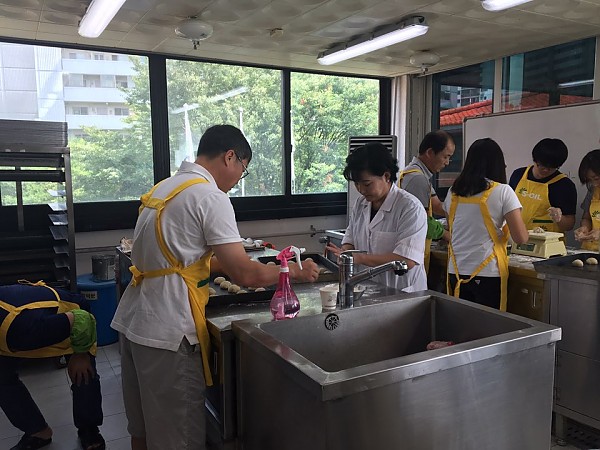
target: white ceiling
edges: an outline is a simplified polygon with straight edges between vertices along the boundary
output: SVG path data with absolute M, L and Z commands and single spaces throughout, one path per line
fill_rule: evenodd
M 485 11 L 478 0 L 154 0 L 127 0 L 124 6 L 98 39 L 81 38 L 77 32 L 78 23 L 91 0 L 0 0 L 0 36 L 56 42 L 82 44 L 259 64 L 371 75 L 392 76 L 419 71 L 408 63 L 410 56 L 417 51 L 429 50 L 438 54 L 442 60 L 431 71 L 439 71 L 592 36 L 600 35 L 600 0 L 535 0 L 519 7 L 496 13 Z M 424 15 L 430 27 L 428 33 L 418 38 L 331 66 L 320 66 L 316 60 L 318 53 L 333 45 L 413 14 Z M 173 31 L 177 23 L 188 16 L 197 16 L 214 26 L 214 34 L 194 50 L 190 41 L 177 37 Z M 281 28 L 284 33 L 278 37 L 270 37 L 270 29 Z

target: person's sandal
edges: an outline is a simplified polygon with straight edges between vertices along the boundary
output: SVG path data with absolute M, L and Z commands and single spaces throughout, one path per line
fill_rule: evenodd
M 20 440 L 17 444 L 9 450 L 34 450 L 42 448 L 48 445 L 52 442 L 52 438 L 45 439 L 30 435 L 25 434 Z
M 104 439 L 97 428 L 93 429 L 82 429 L 78 430 L 79 439 L 84 450 L 105 450 L 106 446 Z

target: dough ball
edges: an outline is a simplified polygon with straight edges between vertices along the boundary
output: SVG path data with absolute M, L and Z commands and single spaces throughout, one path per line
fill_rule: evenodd
M 579 259 L 574 259 L 571 264 L 576 267 L 583 267 L 584 265 L 583 261 Z
M 220 283 L 220 288 L 226 290 L 228 290 L 232 284 L 231 282 L 227 281 L 222 281 L 224 282 Z
M 306 258 L 305 261 L 313 261 L 313 259 L 309 257 L 310 258 Z
M 319 274 L 327 274 L 332 272 L 327 269 L 323 267 L 322 266 L 319 270 Z
M 236 294 L 244 294 L 248 293 L 248 291 L 243 289 L 241 289 L 237 291 Z
M 235 284 L 231 284 L 228 288 L 228 292 L 231 293 L 236 293 L 241 289 L 240 286 L 239 286 Z
M 544 229 L 540 227 L 537 227 L 532 230 L 533 233 L 541 234 L 539 233 L 544 233 L 545 231 Z
M 261 292 L 265 291 L 265 288 L 261 287 L 259 287 L 255 289 L 255 292 Z
M 248 287 L 246 288 L 250 291 L 254 291 L 257 289 L 254 287 Z
M 214 279 L 214 283 L 217 285 L 219 285 L 225 281 L 226 281 L 225 277 L 219 276 L 221 277 L 217 277 Z
M 268 263 L 267 261 L 267 265 L 275 265 L 277 264 L 273 261 L 269 261 Z
M 210 287 L 209 288 L 209 295 L 216 295 L 216 290 L 214 288 Z
M 598 265 L 598 260 L 596 258 L 592 257 L 586 259 L 585 263 L 589 265 Z

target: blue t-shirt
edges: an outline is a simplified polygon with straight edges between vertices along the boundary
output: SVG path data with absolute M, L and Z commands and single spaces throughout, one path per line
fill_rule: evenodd
M 577 190 L 574 182 L 567 177 L 548 185 L 548 193 L 550 205 L 561 209 L 563 215 L 575 215 L 577 206 Z M 524 174 L 527 167 L 522 167 L 514 171 L 510 178 L 509 185 L 516 191 L 517 186 Z M 532 169 L 530 170 L 527 179 L 539 183 L 546 183 L 562 172 L 557 171 L 551 175 L 541 179 L 537 179 L 533 177 Z

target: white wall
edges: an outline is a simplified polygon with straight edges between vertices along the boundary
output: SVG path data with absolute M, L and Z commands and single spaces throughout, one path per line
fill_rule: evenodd
M 272 220 L 240 222 L 238 226 L 242 237 L 250 237 L 256 239 L 263 239 L 274 244 L 276 248 L 280 249 L 288 245 L 293 245 L 306 248 L 308 252 L 320 252 L 324 246 L 318 242 L 319 237 L 323 236 L 322 230 L 345 228 L 346 215 L 338 216 L 297 218 L 289 219 L 276 219 Z M 91 273 L 91 255 L 114 253 L 114 249 L 119 243 L 122 237 L 133 238 L 133 229 L 96 232 L 76 233 L 77 269 L 77 275 Z M 311 226 L 317 231 L 322 231 L 312 236 Z

